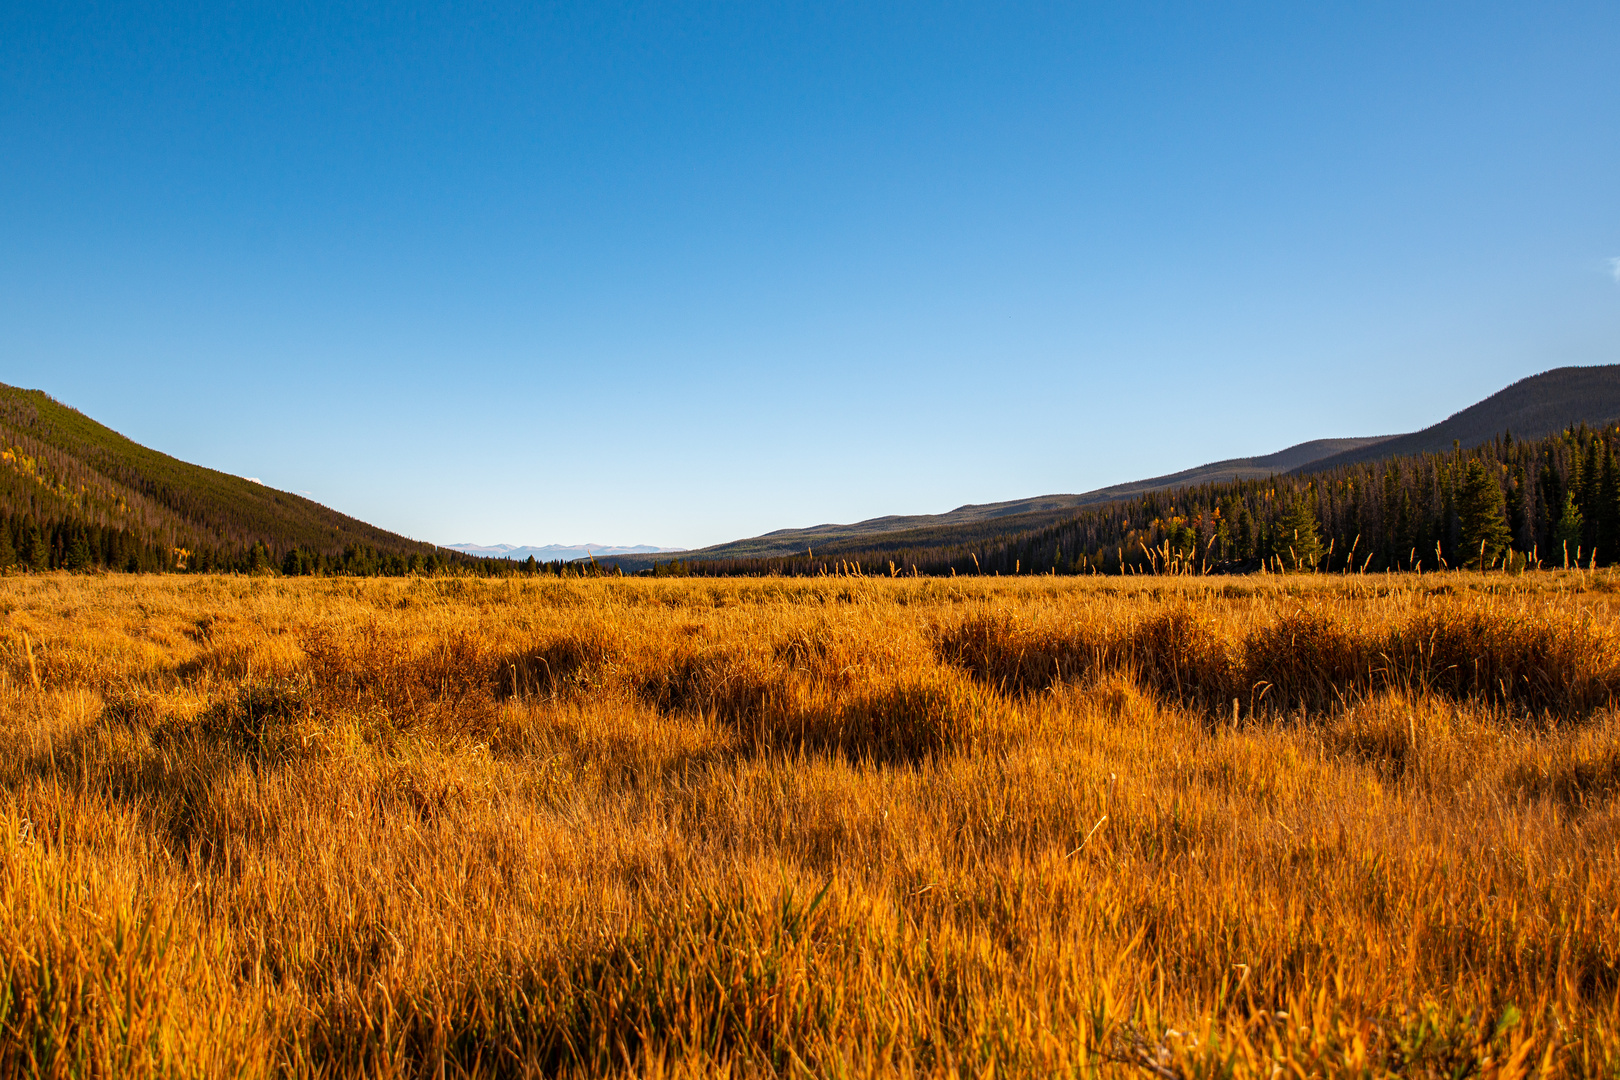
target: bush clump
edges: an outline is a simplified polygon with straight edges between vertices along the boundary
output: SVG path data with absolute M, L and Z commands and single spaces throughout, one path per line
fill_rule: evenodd
M 1003 615 L 977 615 L 936 633 L 935 648 L 940 658 L 1005 693 L 1023 694 L 1100 672 L 1120 672 L 1177 703 L 1224 716 L 1235 699 L 1247 715 L 1272 715 L 1300 710 L 1327 711 L 1385 689 L 1433 693 L 1454 701 L 1478 701 L 1527 714 L 1556 717 L 1584 717 L 1620 699 L 1620 641 L 1587 621 L 1555 621 L 1497 609 L 1455 605 L 1423 610 L 1391 624 L 1356 622 L 1327 607 L 1304 607 L 1282 613 L 1242 634 L 1209 614 L 1186 605 L 1100 633 L 1088 625 L 1034 628 Z

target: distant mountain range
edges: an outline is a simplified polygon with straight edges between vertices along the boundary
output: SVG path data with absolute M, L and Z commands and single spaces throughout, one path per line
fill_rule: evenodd
M 468 543 L 455 543 L 445 547 L 465 554 L 483 558 L 497 558 L 523 562 L 532 557 L 540 562 L 571 561 L 614 556 L 672 554 L 683 552 L 687 549 L 645 545 L 623 546 L 597 544 L 524 546 L 501 544 L 487 546 Z
M 474 572 L 505 572 L 512 562 L 575 562 L 590 557 L 632 572 L 677 558 L 683 562 L 777 559 L 802 556 L 888 558 L 887 553 L 968 549 L 993 540 L 1003 546 L 1058 526 L 1070 529 L 1078 516 L 1160 492 L 1335 470 L 1366 463 L 1473 448 L 1506 433 L 1531 441 L 1583 424 L 1594 428 L 1620 421 L 1620 365 L 1555 369 L 1520 381 L 1422 431 L 1397 435 L 1313 440 L 1264 456 L 1225 460 L 1174 473 L 1075 494 L 1057 494 L 962 507 L 937 515 L 886 516 L 858 522 L 784 530 L 693 551 L 644 545 L 430 545 L 388 532 L 297 495 L 170 457 L 135 443 L 41 392 L 0 385 L 0 567 L 16 562 L 39 568 L 237 570 L 278 567 L 289 573 L 395 573 L 458 565 Z
M 885 516 L 852 523 L 786 529 L 683 553 L 681 560 L 759 559 L 815 554 L 871 553 L 976 542 L 982 538 L 1044 528 L 1069 518 L 1082 509 L 1155 492 L 1221 481 L 1263 479 L 1269 476 L 1323 471 L 1343 465 L 1414 454 L 1450 451 L 1455 443 L 1467 449 L 1507 432 L 1526 440 L 1544 437 L 1581 424 L 1596 426 L 1620 420 L 1620 365 L 1560 368 L 1525 378 L 1434 425 L 1410 434 L 1311 440 L 1264 456 L 1224 460 L 1165 475 L 1110 486 L 1079 494 L 1054 494 L 987 504 L 968 504 L 938 515 Z M 615 559 L 628 572 L 665 562 L 656 556 L 632 555 Z
M 1313 440 L 1261 457 L 1230 459 L 1163 476 L 1124 483 L 1079 494 L 1055 494 L 987 504 L 967 504 L 945 513 L 934 515 L 886 516 L 849 524 L 828 524 L 799 529 L 788 529 L 688 552 L 689 557 L 758 558 L 800 554 L 810 549 L 867 538 L 993 523 L 998 530 L 1014 524 L 1026 527 L 1071 514 L 1075 510 L 1153 491 L 1188 486 L 1214 480 L 1255 479 L 1287 472 L 1327 457 L 1378 445 L 1391 437 L 1378 437 Z

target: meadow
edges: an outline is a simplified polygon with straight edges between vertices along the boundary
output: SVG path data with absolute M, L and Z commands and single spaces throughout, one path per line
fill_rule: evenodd
M 1095 578 L 519 579 L 29 574 L 0 578 L 0 1071 L 21 1076 L 1211 1076 L 1620 1076 L 1620 575 L 1562 572 Z

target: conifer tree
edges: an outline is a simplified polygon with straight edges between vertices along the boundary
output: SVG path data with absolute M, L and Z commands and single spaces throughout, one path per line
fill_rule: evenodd
M 1580 544 L 1584 524 L 1583 517 L 1576 503 L 1574 490 L 1571 488 L 1565 492 L 1562 510 L 1553 530 L 1553 539 L 1555 550 L 1562 555 L 1566 562 L 1577 556 Z
M 1515 466 L 1511 494 L 1508 503 L 1508 526 L 1514 545 L 1521 550 L 1528 550 L 1534 542 L 1528 498 L 1529 494 L 1528 482 L 1522 463 Z
M 31 521 L 25 529 L 22 554 L 22 561 L 30 569 L 37 571 L 48 569 L 49 563 L 49 544 L 36 524 Z
M 1586 440 L 1584 460 L 1581 472 L 1580 505 L 1584 519 L 1583 542 L 1588 549 L 1595 547 L 1598 541 L 1597 532 L 1603 517 L 1600 507 L 1602 475 L 1601 464 L 1598 454 L 1598 440 L 1594 438 Z
M 1400 504 L 1400 495 L 1404 493 L 1397 467 L 1393 462 L 1385 466 L 1382 481 L 1382 495 L 1381 536 L 1384 558 L 1390 562 L 1394 561 L 1399 542 L 1398 537 L 1397 508 Z
M 1322 550 L 1318 520 L 1308 492 L 1301 492 L 1295 498 L 1278 525 L 1274 543 L 1277 552 L 1297 569 L 1314 568 L 1321 558 Z
M 1223 560 L 1230 557 L 1231 543 L 1231 531 L 1229 518 L 1223 514 L 1215 519 L 1213 534 L 1214 543 L 1218 554 L 1217 558 Z
M 1253 558 L 1255 554 L 1255 539 L 1252 519 L 1245 503 L 1239 510 L 1234 554 L 1236 558 L 1245 560 Z
M 1617 465 L 1612 446 L 1605 443 L 1599 482 L 1597 486 L 1596 527 L 1594 538 L 1595 551 L 1601 560 L 1613 562 L 1620 553 L 1620 477 L 1617 473 Z
M 1499 555 L 1511 547 L 1512 536 L 1504 516 L 1504 503 L 1501 487 L 1482 461 L 1474 460 L 1468 464 L 1458 496 L 1458 515 L 1462 552 L 1471 559 L 1477 559 L 1481 570 Z
M 92 556 L 89 545 L 84 535 L 80 532 L 68 545 L 63 561 L 64 568 L 71 571 L 84 571 L 89 569 L 92 563 Z

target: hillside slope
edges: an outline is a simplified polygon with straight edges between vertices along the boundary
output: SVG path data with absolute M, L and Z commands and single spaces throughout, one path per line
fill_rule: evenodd
M 1620 365 L 1555 369 L 1520 381 L 1429 428 L 1406 435 L 1309 441 L 1269 455 L 1217 462 L 1176 473 L 1107 487 L 1078 495 L 1055 495 L 961 507 L 946 514 L 880 517 L 856 523 L 779 531 L 682 554 L 681 562 L 774 559 L 801 557 L 883 560 L 905 553 L 943 559 L 948 550 L 963 552 L 1066 526 L 1084 511 L 1159 493 L 1287 475 L 1324 474 L 1354 465 L 1451 452 L 1455 443 L 1468 450 L 1509 431 L 1522 440 L 1542 439 L 1584 424 L 1595 430 L 1620 419 Z M 670 561 L 667 557 L 634 556 L 613 560 L 629 572 Z
M 1376 446 L 1389 437 L 1373 437 L 1311 440 L 1268 455 L 1219 461 L 1174 473 L 1077 494 L 1057 494 L 984 504 L 968 504 L 937 515 L 890 515 L 848 524 L 827 524 L 799 529 L 786 529 L 681 554 L 681 558 L 763 558 L 787 556 L 822 548 L 827 554 L 864 549 L 882 550 L 907 544 L 901 534 L 909 534 L 914 542 L 950 534 L 970 538 L 1001 533 L 1010 528 L 1031 528 L 1064 519 L 1079 509 L 1145 493 L 1220 480 L 1259 479 L 1349 451 Z M 658 557 L 617 558 L 627 570 L 653 564 Z
M 1620 559 L 1620 424 L 1572 429 L 1543 439 L 1486 440 L 1473 449 L 1399 456 L 1260 478 L 1215 480 L 1132 496 L 1075 510 L 1056 522 L 1038 514 L 840 539 L 788 557 L 703 559 L 687 556 L 653 567 L 653 573 L 682 575 L 895 573 L 924 575 L 1221 572 L 1318 568 L 1333 571 L 1429 570 L 1464 565 L 1604 566 Z
M 94 564 L 146 569 L 210 566 L 233 569 L 274 560 L 279 566 L 290 552 L 326 560 L 397 558 L 465 559 L 360 521 L 305 498 L 174 458 L 139 444 L 37 390 L 27 390 L 0 384 L 0 509 L 9 535 L 0 539 L 0 560 L 7 548 L 40 566 L 69 565 L 79 544 Z
M 1527 377 L 1423 430 L 1391 438 L 1372 446 L 1355 447 L 1307 464 L 1312 471 L 1397 456 L 1449 452 L 1455 445 L 1470 448 L 1508 432 L 1520 439 L 1540 439 L 1583 424 L 1595 428 L 1620 420 L 1620 364 L 1588 367 L 1564 367 Z

